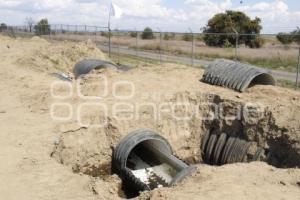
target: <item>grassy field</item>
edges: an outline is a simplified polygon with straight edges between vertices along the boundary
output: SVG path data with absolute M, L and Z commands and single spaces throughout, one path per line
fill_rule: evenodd
M 286 47 L 278 45 L 274 45 L 266 44 L 265 46 L 259 49 L 252 49 L 242 46 L 237 51 L 239 60 L 253 64 L 261 67 L 280 70 L 292 72 L 296 71 L 298 60 L 298 50 L 294 47 Z M 168 54 L 177 55 L 192 56 L 192 46 L 190 43 L 181 41 L 163 42 L 162 47 L 160 47 L 159 42 L 153 41 L 152 43 L 138 46 L 139 49 L 146 50 L 155 51 L 157 52 L 162 51 Z M 200 42 L 196 42 L 194 49 L 194 58 L 200 59 L 211 60 L 219 58 L 236 59 L 235 48 L 225 48 L 209 47 L 204 44 Z M 131 47 L 134 48 L 134 46 Z
M 264 38 L 266 42 L 262 48 L 258 49 L 254 49 L 248 48 L 242 45 L 238 48 L 238 59 L 241 61 L 250 63 L 261 67 L 286 71 L 295 72 L 297 68 L 298 56 L 299 51 L 297 45 L 293 44 L 289 46 L 281 45 L 274 36 L 265 36 Z M 114 35 L 111 40 L 113 46 L 127 47 L 146 51 L 157 52 L 157 53 L 162 52 L 165 54 L 185 56 L 192 56 L 192 42 L 182 40 L 183 35 L 177 34 L 175 38 L 171 40 L 163 40 L 160 42 L 159 35 L 156 35 L 155 39 L 151 40 L 144 40 L 131 37 L 128 35 L 123 34 L 118 36 Z M 203 41 L 195 38 L 194 49 L 194 58 L 199 59 L 211 60 L 219 58 L 235 59 L 235 48 L 222 48 L 206 46 Z M 108 38 L 100 35 L 87 35 L 61 34 L 52 36 L 52 38 L 77 40 L 91 39 L 100 44 L 108 44 Z
M 295 82 L 290 81 L 286 80 L 277 80 L 277 85 L 281 87 L 293 89 L 295 89 Z M 297 87 L 300 87 L 300 83 L 299 86 Z M 300 88 L 297 89 L 300 90 Z

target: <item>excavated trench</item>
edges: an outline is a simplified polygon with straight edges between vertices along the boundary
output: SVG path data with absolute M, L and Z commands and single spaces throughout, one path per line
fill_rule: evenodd
M 173 186 L 196 171 L 196 166 L 187 164 L 175 156 L 170 145 L 167 140 L 158 134 L 150 130 L 139 130 L 129 134 L 124 138 L 123 138 L 114 151 L 112 158 L 112 172 L 118 174 L 123 181 L 123 190 L 128 198 L 132 198 L 138 196 L 141 191 L 149 191 L 156 188 Z M 241 162 L 266 161 L 266 153 L 264 149 L 258 146 L 257 142 L 248 142 L 237 137 L 231 137 L 225 133 L 218 135 L 216 131 L 211 130 L 203 137 L 201 144 L 201 148 L 203 160 L 206 164 L 215 165 L 221 165 Z
M 244 103 L 221 98 L 219 95 L 191 95 L 187 93 L 181 93 L 168 100 L 171 102 L 186 101 L 190 102 L 191 108 L 184 111 L 188 113 L 195 108 L 195 105 L 207 103 L 207 106 L 198 106 L 199 115 L 203 117 L 215 112 L 215 105 L 222 104 L 222 112 L 224 116 L 215 118 L 199 119 L 195 117 L 189 121 L 188 127 L 178 124 L 178 132 L 188 129 L 191 134 L 187 136 L 173 138 L 167 133 L 176 130 L 170 124 L 164 129 L 159 129 L 156 123 L 152 124 L 148 119 L 146 126 L 159 131 L 140 130 L 127 135 L 132 129 L 124 128 L 124 124 L 137 129 L 145 127 L 145 122 L 135 121 L 122 123 L 110 119 L 108 125 L 102 129 L 91 133 L 89 129 L 83 129 L 73 132 L 64 132 L 51 155 L 63 164 L 70 165 L 75 173 L 82 173 L 95 177 L 99 177 L 105 180 L 113 174 L 117 174 L 123 180 L 119 193 L 122 198 L 138 196 L 140 191 L 151 190 L 155 188 L 172 186 L 191 174 L 195 169 L 194 164 L 224 165 L 239 162 L 263 161 L 275 166 L 285 168 L 300 167 L 300 153 L 298 148 L 299 142 L 295 136 L 295 132 L 289 126 L 283 127 L 277 124 L 276 117 L 268 107 L 261 109 L 254 105 L 249 106 Z M 162 121 L 173 121 L 175 119 L 163 118 Z M 87 141 L 77 144 L 72 141 Z M 239 117 L 230 117 L 234 115 Z

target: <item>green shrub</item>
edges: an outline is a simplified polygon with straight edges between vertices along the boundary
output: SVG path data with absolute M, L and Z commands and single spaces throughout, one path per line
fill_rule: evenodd
M 1 23 L 0 26 L 0 32 L 5 31 L 3 30 L 7 30 L 7 25 L 5 23 Z
M 203 41 L 204 39 L 203 35 L 201 34 L 200 34 L 196 36 L 196 40 L 199 41 Z
M 171 38 L 171 36 L 167 33 L 165 33 L 163 39 L 166 40 L 170 40 Z
M 130 37 L 135 38 L 136 38 L 138 33 L 136 32 L 130 32 Z
M 154 35 L 152 29 L 148 27 L 146 27 L 143 32 L 141 37 L 143 38 L 141 39 L 148 40 L 154 39 Z
M 192 41 L 193 39 L 193 34 L 189 33 L 185 33 L 182 37 L 182 40 L 187 41 Z
M 290 44 L 293 42 L 293 38 L 292 34 L 288 33 L 278 33 L 276 37 L 278 41 L 285 45 Z
M 107 32 L 101 31 L 100 35 L 104 37 L 108 38 L 110 34 L 110 37 L 113 37 L 113 33 L 111 32 Z
M 49 35 L 51 33 L 51 29 L 47 19 L 45 18 L 46 19 L 42 19 L 34 26 L 35 34 L 38 35 Z
M 299 44 L 300 44 L 300 30 L 298 27 L 296 30 L 291 32 L 292 33 L 280 33 L 277 35 L 277 39 L 283 44 L 292 44 L 290 43 L 295 42 Z
M 291 33 L 293 36 L 293 41 L 299 44 L 300 44 L 300 30 L 298 27 L 297 30 L 296 30 Z
M 234 46 L 226 39 L 224 42 L 223 47 L 226 48 L 233 48 Z
M 265 42 L 263 38 L 255 36 L 252 36 L 254 37 L 250 40 L 246 42 L 246 45 L 251 48 L 260 48 L 264 45 L 264 41 Z
M 165 33 L 163 39 L 166 40 L 174 40 L 176 35 L 175 33 Z

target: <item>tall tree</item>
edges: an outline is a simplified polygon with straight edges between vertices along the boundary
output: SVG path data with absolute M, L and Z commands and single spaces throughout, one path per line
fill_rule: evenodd
M 259 36 L 260 32 L 262 28 L 261 23 L 261 19 L 257 17 L 253 20 L 244 13 L 239 11 L 227 11 L 223 13 L 216 14 L 213 18 L 209 20 L 207 25 L 202 32 L 206 34 L 204 38 L 205 43 L 210 46 L 217 46 L 222 47 L 227 44 L 235 45 L 237 36 L 238 34 L 239 44 L 244 44 L 252 48 L 258 48 L 262 46 L 262 40 Z M 247 34 L 249 35 L 242 35 Z
M 26 17 L 25 19 L 25 23 L 28 27 L 30 32 L 32 32 L 34 27 L 34 23 L 35 23 L 33 19 L 30 17 Z

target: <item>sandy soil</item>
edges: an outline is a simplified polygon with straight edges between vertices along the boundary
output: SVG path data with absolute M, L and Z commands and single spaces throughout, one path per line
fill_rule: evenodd
M 108 81 L 108 94 L 100 102 L 108 106 L 108 114 L 104 115 L 93 106 L 87 107 L 81 115 L 83 124 L 80 124 L 76 114 L 81 103 L 99 103 L 99 100 L 82 100 L 77 94 L 65 99 L 55 99 L 51 93 L 51 86 L 58 79 L 49 75 L 49 73 L 62 71 L 72 75 L 72 68 L 76 62 L 84 58 L 97 58 L 106 59 L 105 55 L 90 42 L 76 43 L 65 42 L 51 43 L 37 37 L 30 39 L 16 39 L 0 36 L 0 89 L 1 93 L 0 104 L 0 194 L 3 199 L 114 199 L 125 197 L 121 190 L 121 182 L 117 176 L 110 174 L 110 160 L 113 148 L 123 136 L 134 130 L 141 128 L 150 128 L 160 133 L 169 140 L 176 154 L 188 162 L 197 164 L 201 161 L 200 142 L 203 135 L 212 125 L 223 131 L 232 131 L 236 135 L 241 134 L 246 140 L 253 140 L 275 154 L 269 163 L 282 167 L 291 167 L 287 169 L 276 168 L 264 163 L 236 164 L 217 167 L 199 165 L 196 173 L 174 188 L 165 188 L 143 193 L 137 198 L 144 199 L 271 199 L 300 199 L 300 170 L 295 168 L 300 165 L 300 93 L 287 89 L 269 86 L 257 86 L 249 89 L 246 93 L 240 94 L 225 88 L 210 86 L 199 81 L 204 71 L 177 65 L 151 66 L 145 65 L 126 72 L 111 70 L 101 70 L 93 73 L 98 77 L 106 77 Z M 144 106 L 136 111 L 139 117 L 128 120 L 119 120 L 112 114 L 113 106 L 117 103 L 128 103 L 134 106 L 149 102 L 154 104 L 178 102 L 183 101 L 192 106 L 187 109 L 179 108 L 176 113 L 183 116 L 192 112 L 192 107 L 201 102 L 223 102 L 228 113 L 233 113 L 237 106 L 249 103 L 261 104 L 264 108 L 262 120 L 257 121 L 243 117 L 239 120 L 202 120 L 194 117 L 188 121 L 177 121 L 167 113 L 163 113 L 158 120 L 153 118 L 153 109 Z M 50 114 L 52 103 L 69 103 L 75 111 L 69 120 L 59 121 L 53 120 Z M 82 80 L 81 84 L 84 94 L 93 95 L 102 85 L 91 77 Z M 120 80 L 134 83 L 135 91 L 133 97 L 125 99 L 116 99 L 113 95 L 113 86 L 116 86 L 116 93 L 120 96 L 129 96 L 132 90 L 123 85 L 117 88 L 116 84 Z M 56 95 L 67 95 L 65 82 L 55 88 Z M 54 109 L 55 116 L 66 117 L 66 107 Z M 201 116 L 211 111 L 210 107 L 201 104 L 200 111 Z M 99 128 L 84 124 L 106 121 L 105 126 Z M 124 117 L 133 114 L 128 110 L 118 114 Z M 78 85 L 74 82 L 70 84 L 75 89 Z

